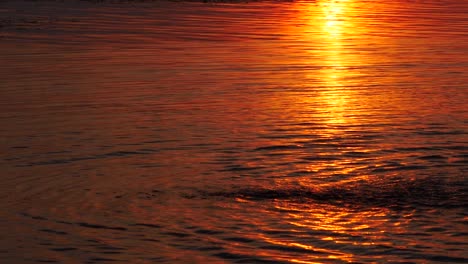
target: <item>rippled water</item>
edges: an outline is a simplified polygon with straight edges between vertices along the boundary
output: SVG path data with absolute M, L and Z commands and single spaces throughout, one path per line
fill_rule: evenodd
M 1 240 L 0 259 L 6 263 L 97 263 L 115 261 L 127 263 L 385 263 L 468 262 L 467 222 L 468 120 L 468 2 L 455 0 L 395 1 L 320 0 L 309 2 L 175 2 L 165 1 L 131 2 L 107 1 L 99 2 L 69 1 L 1 1 L 0 6 L 0 156 Z

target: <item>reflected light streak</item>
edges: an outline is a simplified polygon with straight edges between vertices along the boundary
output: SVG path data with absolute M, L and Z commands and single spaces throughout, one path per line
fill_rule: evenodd
M 320 99 L 326 106 L 327 113 L 324 114 L 324 122 L 331 124 L 341 124 L 349 122 L 345 114 L 349 105 L 348 99 L 349 93 L 346 88 L 346 79 L 350 74 L 346 66 L 353 59 L 347 54 L 342 42 L 344 31 L 352 29 L 350 19 L 347 15 L 350 8 L 350 1 L 345 0 L 341 1 L 335 0 L 321 1 L 318 4 L 320 12 L 315 14 L 318 18 L 306 13 L 304 15 L 308 24 L 309 31 L 313 31 L 312 28 L 319 28 L 318 39 L 322 44 L 322 48 L 317 51 L 312 51 L 318 53 L 319 57 L 323 59 L 322 65 L 322 70 L 320 70 L 320 82 L 324 87 L 320 94 Z M 310 6 L 310 10 L 316 9 L 316 6 Z
M 275 238 L 270 238 L 266 236 L 260 236 L 263 241 L 274 245 L 281 246 L 288 248 L 298 248 L 311 251 L 309 252 L 315 252 L 328 253 L 327 257 L 330 259 L 338 259 L 346 261 L 353 261 L 353 254 L 343 252 L 335 250 L 325 249 L 304 244 L 296 242 L 283 241 L 283 240 Z M 321 263 L 319 262 L 309 261 L 305 260 L 291 259 L 286 260 L 296 263 L 306 263 L 310 264 L 315 263 Z
M 346 112 L 347 102 L 346 98 L 343 94 L 343 84 L 342 80 L 344 76 L 345 70 L 343 70 L 343 56 L 342 58 L 343 49 L 341 39 L 344 23 L 344 18 L 347 6 L 346 5 L 347 1 L 337 1 L 333 0 L 331 1 L 321 2 L 320 5 L 322 9 L 322 34 L 325 45 L 324 53 L 325 59 L 324 57 L 325 66 L 322 72 L 322 77 L 327 90 L 323 95 L 323 99 L 328 105 L 329 115 L 331 123 L 346 123 L 346 118 L 343 114 Z
M 320 4 L 323 11 L 323 15 L 324 25 L 323 27 L 325 32 L 327 32 L 331 36 L 336 37 L 342 34 L 342 27 L 344 22 L 343 18 L 342 18 L 346 10 L 348 1 L 345 0 L 341 1 L 337 1 L 333 0 L 331 1 L 321 2 Z

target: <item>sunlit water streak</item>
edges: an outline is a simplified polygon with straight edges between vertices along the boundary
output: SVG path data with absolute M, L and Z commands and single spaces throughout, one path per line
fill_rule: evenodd
M 152 1 L 147 2 L 9 1 L 0 2 L 0 95 L 1 241 L 0 259 L 11 263 L 34 263 L 38 262 L 95 263 L 114 261 L 137 263 L 272 263 L 467 262 L 467 130 L 468 4 L 463 1 L 389 1 L 321 0 L 310 2 L 277 2 L 219 3 Z

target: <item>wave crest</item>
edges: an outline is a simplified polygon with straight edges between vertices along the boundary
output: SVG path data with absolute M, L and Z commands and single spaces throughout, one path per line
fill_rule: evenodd
M 468 199 L 468 181 L 465 179 L 458 181 L 451 181 L 435 178 L 405 179 L 398 177 L 387 180 L 360 181 L 343 183 L 329 184 L 321 186 L 308 187 L 304 186 L 292 186 L 277 188 L 255 187 L 253 186 L 225 191 L 204 192 L 203 196 L 213 196 L 231 198 L 239 198 L 251 200 L 291 200 L 297 202 L 308 202 L 312 201 L 324 203 L 340 204 L 350 206 L 374 206 L 392 208 L 423 206 L 451 208 L 466 208 Z

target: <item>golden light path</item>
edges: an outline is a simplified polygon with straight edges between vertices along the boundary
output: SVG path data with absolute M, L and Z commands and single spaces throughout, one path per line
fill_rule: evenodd
M 311 107 L 313 118 L 321 120 L 329 129 L 325 129 L 316 133 L 323 133 L 324 137 L 333 137 L 343 132 L 340 127 L 355 122 L 352 116 L 356 114 L 356 102 L 361 100 L 356 93 L 355 89 L 349 89 L 350 86 L 360 85 L 353 82 L 353 76 L 359 73 L 348 70 L 352 65 L 360 60 L 359 56 L 351 53 L 346 38 L 361 34 L 355 27 L 353 20 L 356 16 L 359 9 L 353 6 L 353 0 L 324 0 L 313 3 L 302 4 L 299 19 L 305 24 L 294 32 L 303 35 L 305 43 L 309 42 L 314 47 L 320 47 L 308 50 L 311 57 L 311 65 L 319 66 L 320 70 L 312 70 L 305 80 L 311 80 L 308 85 L 312 87 L 312 93 L 298 99 Z M 279 210 L 298 212 L 285 214 L 283 221 L 299 228 L 309 228 L 313 230 L 322 230 L 334 233 L 341 233 L 346 234 L 367 229 L 371 225 L 379 225 L 378 221 L 371 223 L 365 220 L 370 217 L 378 217 L 383 212 L 373 212 L 357 213 L 344 208 L 333 206 L 316 205 L 305 208 L 293 203 L 283 202 L 278 202 L 275 206 Z M 286 241 L 267 237 L 262 237 L 265 241 L 281 246 L 295 247 L 328 254 L 329 260 L 353 261 L 353 255 L 339 250 L 331 251 L 306 243 Z M 325 167 L 330 166 L 339 168 L 343 175 L 357 168 L 346 165 L 347 161 L 343 160 L 344 163 L 310 164 L 310 171 L 319 171 Z M 349 244 L 364 246 L 370 246 L 369 242 L 347 241 L 340 241 L 328 236 L 320 238 L 324 243 Z M 299 263 L 317 263 L 312 256 L 301 259 L 289 259 L 288 261 Z M 306 178 L 305 182 L 300 184 L 304 186 L 311 185 Z
M 330 123 L 346 123 L 346 119 L 345 115 L 347 104 L 346 95 L 343 90 L 343 84 L 342 80 L 346 71 L 343 67 L 343 51 L 342 36 L 344 28 L 349 20 L 345 17 L 348 10 L 348 0 L 340 1 L 333 0 L 329 1 L 319 2 L 323 16 L 320 20 L 322 23 L 321 27 L 324 46 L 323 53 L 325 66 L 322 72 L 322 78 L 327 89 L 324 90 L 322 99 L 328 106 Z
M 349 101 L 350 93 L 346 87 L 346 80 L 352 73 L 347 70 L 347 66 L 355 60 L 352 55 L 346 52 L 346 48 L 343 42 L 346 33 L 353 33 L 345 31 L 353 30 L 352 23 L 352 17 L 347 15 L 352 11 L 350 6 L 353 1 L 345 0 L 328 0 L 326 1 L 320 1 L 315 4 L 309 4 L 309 13 L 306 7 L 302 13 L 307 24 L 306 28 L 307 32 L 317 32 L 311 40 L 322 44 L 320 50 L 315 50 L 311 51 L 321 60 L 321 67 L 319 81 L 321 86 L 319 99 L 326 110 L 323 117 L 324 122 L 328 124 L 342 124 L 350 122 L 346 117 L 347 108 L 349 107 Z

